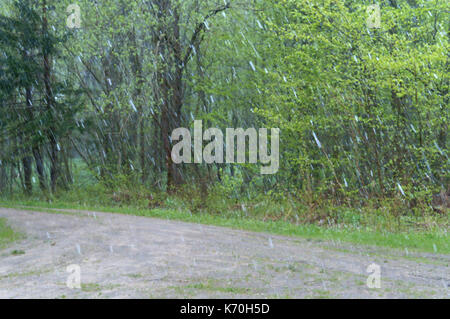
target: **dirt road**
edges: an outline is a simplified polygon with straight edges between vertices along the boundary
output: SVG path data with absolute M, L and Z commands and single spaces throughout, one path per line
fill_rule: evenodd
M 446 298 L 450 297 L 450 275 L 449 271 L 450 255 L 422 254 L 331 242 L 322 242 L 234 230 L 225 228 L 126 215 L 91 212 L 53 213 L 34 212 L 0 208 L 0 218 L 6 218 L 11 227 L 27 235 L 24 239 L 0 250 L 0 298 L 223 298 Z M 81 289 L 68 289 L 67 281 L 71 273 L 67 272 L 68 265 L 80 265 Z M 380 288 L 368 288 L 367 283 L 367 267 L 372 264 L 380 265 Z

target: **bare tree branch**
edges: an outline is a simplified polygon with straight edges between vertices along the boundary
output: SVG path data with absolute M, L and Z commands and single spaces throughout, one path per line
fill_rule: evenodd
M 198 40 L 199 37 L 203 30 L 205 29 L 207 20 L 221 12 L 231 8 L 231 2 L 230 4 L 229 2 L 224 5 L 213 10 L 208 14 L 205 17 L 202 22 L 197 25 L 194 32 L 192 36 L 186 53 L 183 60 L 183 64 L 182 67 L 185 68 L 190 57 L 194 46 Z

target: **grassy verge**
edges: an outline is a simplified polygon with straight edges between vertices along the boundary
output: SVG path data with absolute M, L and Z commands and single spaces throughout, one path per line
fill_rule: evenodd
M 380 246 L 413 251 L 431 252 L 445 254 L 450 254 L 450 242 L 446 229 L 428 231 L 406 232 L 375 231 L 363 228 L 345 227 L 347 225 L 337 225 L 333 227 L 328 227 L 311 224 L 297 224 L 280 220 L 274 221 L 264 221 L 244 216 L 234 217 L 230 215 L 214 215 L 200 212 L 194 214 L 186 210 L 178 209 L 146 209 L 128 206 L 120 207 L 97 205 L 82 205 L 56 201 L 51 203 L 30 200 L 18 201 L 1 200 L 0 206 L 14 208 L 38 207 L 45 211 L 50 209 L 73 209 L 117 213 L 166 219 L 197 223 L 201 224 L 227 227 L 236 229 L 290 236 L 295 236 L 315 240 L 329 240 L 347 242 L 361 245 Z
M 6 222 L 6 219 L 2 218 L 0 218 L 0 249 L 4 247 L 8 244 L 20 238 L 22 236 L 21 235 L 8 226 Z

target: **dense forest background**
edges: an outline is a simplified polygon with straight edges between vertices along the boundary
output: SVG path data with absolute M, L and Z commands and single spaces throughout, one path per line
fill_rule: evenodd
M 369 28 L 367 8 L 373 1 L 293 0 L 97 0 L 2 0 L 0 7 L 0 192 L 4 196 L 17 195 L 48 199 L 66 195 L 81 201 L 89 197 L 106 198 L 120 204 L 140 203 L 150 207 L 163 206 L 173 194 L 194 211 L 204 209 L 216 214 L 228 210 L 264 210 L 267 218 L 322 220 L 323 207 L 387 207 L 390 215 L 422 214 L 426 211 L 443 213 L 449 184 L 448 136 L 449 62 L 449 8 L 446 0 L 380 0 L 381 23 L 379 28 Z M 178 127 L 192 128 L 194 120 L 203 120 L 204 127 L 280 128 L 280 169 L 276 175 L 261 175 L 259 164 L 173 164 L 170 154 L 172 147 L 171 132 Z M 66 8 L 73 3 L 80 7 L 81 27 L 68 28 L 67 19 L 73 12 Z

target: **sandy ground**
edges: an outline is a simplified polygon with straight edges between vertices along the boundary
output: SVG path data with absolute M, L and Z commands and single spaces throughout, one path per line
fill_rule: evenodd
M 27 236 L 0 251 L 0 298 L 423 298 L 450 298 L 450 255 L 422 254 L 371 247 L 361 247 L 343 243 L 316 241 L 235 230 L 225 228 L 125 215 L 94 212 L 44 213 L 0 208 L 0 217 L 6 218 L 11 226 Z M 81 289 L 67 287 L 67 282 L 71 273 L 67 272 L 67 266 L 76 264 L 80 267 Z M 369 288 L 367 267 L 374 263 L 379 265 L 381 288 Z

